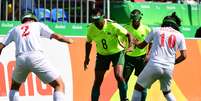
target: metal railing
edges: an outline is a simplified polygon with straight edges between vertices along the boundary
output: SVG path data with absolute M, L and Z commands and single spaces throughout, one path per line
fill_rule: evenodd
M 42 21 L 59 22 L 63 22 L 80 23 L 86 23 L 90 22 L 90 15 L 91 9 L 95 7 L 96 6 L 95 0 L 0 0 L 0 20 L 11 21 L 20 21 L 20 20 L 24 13 L 28 12 L 32 12 Z M 110 18 L 110 0 L 96 0 L 98 3 L 99 1 L 99 8 L 100 6 L 103 10 L 107 18 Z M 52 11 L 56 9 L 56 13 Z M 55 17 L 56 17 L 56 21 L 55 21 Z M 39 10 L 40 8 L 41 10 L 41 11 Z

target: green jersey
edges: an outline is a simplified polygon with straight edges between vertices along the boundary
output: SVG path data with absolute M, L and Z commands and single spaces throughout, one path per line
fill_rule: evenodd
M 148 35 L 151 30 L 148 26 L 144 25 L 141 23 L 140 24 L 139 28 L 138 29 L 134 29 L 132 25 L 132 21 L 131 23 L 125 25 L 124 28 L 126 28 L 128 31 L 129 32 L 133 35 L 133 37 L 137 39 L 141 42 L 145 40 L 146 36 Z M 146 47 L 142 49 L 140 49 L 136 47 L 135 46 L 132 52 L 127 52 L 127 55 L 135 57 L 143 55 L 145 55 L 147 51 L 147 47 Z
M 120 45 L 119 40 L 120 37 L 125 37 L 127 34 L 127 30 L 120 25 L 111 21 L 107 20 L 105 20 L 105 23 L 102 29 L 101 30 L 96 27 L 95 24 L 91 23 L 88 28 L 87 36 L 87 40 L 88 42 L 95 41 L 96 45 L 96 49 L 99 54 L 104 55 L 110 55 L 121 51 L 125 49 Z

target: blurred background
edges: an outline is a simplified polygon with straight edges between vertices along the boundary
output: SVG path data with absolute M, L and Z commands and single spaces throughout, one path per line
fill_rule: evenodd
M 104 13 L 105 17 L 113 20 L 121 24 L 126 24 L 129 20 L 129 15 L 132 10 L 136 8 L 142 11 L 143 15 L 142 22 L 150 26 L 151 27 L 160 26 L 163 17 L 175 11 L 182 19 L 182 25 L 181 30 L 187 38 L 191 38 L 195 36 L 196 31 L 201 25 L 201 9 L 200 0 L 152 0 L 95 0 L 0 0 L 1 5 L 0 6 L 0 16 L 1 24 L 6 25 L 1 27 L 8 26 L 0 32 L 0 34 L 5 34 L 7 30 L 6 29 L 9 25 L 13 25 L 17 24 L 20 20 L 22 15 L 27 12 L 32 12 L 38 17 L 39 21 L 46 23 L 55 30 L 55 24 L 63 24 L 63 27 L 68 28 L 71 30 L 74 28 L 72 27 L 65 26 L 66 24 L 70 24 L 69 26 L 73 26 L 72 24 L 79 24 L 77 28 L 83 28 L 82 32 L 76 32 L 78 33 L 82 33 L 84 36 L 86 31 L 85 24 L 90 23 L 90 19 L 91 9 L 97 7 L 102 8 Z M 74 35 L 71 33 L 62 33 L 65 34 Z M 11 21 L 12 23 L 7 24 L 5 23 Z M 82 24 L 83 26 L 78 27 Z M 64 31 L 60 31 L 61 33 Z
M 69 83 L 73 83 L 73 101 L 90 101 L 90 95 L 94 77 L 95 53 L 95 49 L 92 50 L 90 67 L 88 71 L 84 71 L 83 68 L 85 44 L 85 38 L 88 24 L 91 22 L 90 16 L 91 14 L 91 10 L 96 7 L 102 8 L 106 18 L 111 19 L 122 25 L 129 23 L 129 19 L 130 13 L 133 9 L 139 9 L 143 13 L 142 22 L 143 23 L 151 27 L 155 27 L 160 26 L 164 17 L 170 14 L 175 11 L 182 21 L 181 31 L 184 35 L 186 39 L 188 50 L 189 55 L 187 60 L 183 63 L 176 66 L 174 75 L 173 92 L 178 100 L 179 101 L 201 101 L 201 78 L 200 67 L 201 63 L 199 59 L 201 56 L 201 40 L 194 40 L 196 32 L 201 37 L 201 7 L 200 0 L 138 0 L 0 0 L 0 38 L 3 39 L 3 38 L 11 28 L 21 23 L 20 21 L 22 16 L 27 12 L 31 12 L 35 14 L 40 22 L 42 22 L 46 24 L 52 29 L 56 32 L 62 34 L 66 36 L 71 37 L 75 40 L 74 44 L 69 46 L 65 45 L 64 52 L 59 52 L 57 48 L 46 50 L 53 53 L 49 55 L 56 55 L 60 54 L 59 60 L 54 60 L 52 59 L 56 59 L 53 57 L 49 58 L 67 67 L 68 71 L 72 72 L 72 78 L 72 82 L 66 79 L 67 84 Z M 102 91 L 105 92 L 101 94 L 100 101 L 118 101 L 118 90 L 116 86 L 117 85 L 114 77 L 112 67 L 106 74 L 102 87 Z M 11 71 L 7 73 L 6 69 L 7 66 L 14 67 L 6 64 L 6 63 L 10 61 L 14 64 L 14 57 L 12 55 L 12 59 L 4 60 L 5 62 L 0 61 L 0 101 L 8 101 L 8 96 L 7 95 L 9 87 L 9 81 L 6 75 L 10 73 L 11 75 Z M 149 99 L 146 101 L 165 101 L 165 100 L 162 94 L 159 90 L 159 85 L 157 82 L 155 86 L 152 87 L 148 96 Z M 136 81 L 136 76 L 135 78 L 133 74 L 129 86 L 129 97 L 130 99 L 132 94 L 134 85 Z M 33 101 L 42 101 L 38 96 L 38 92 L 32 95 L 25 94 Z M 47 43 L 43 44 L 46 48 L 54 45 Z M 70 74 L 65 72 L 67 70 L 61 69 L 66 74 Z M 8 54 L 4 54 L 6 58 L 11 56 L 8 56 Z M 69 58 L 67 61 L 62 56 Z M 32 87 L 32 84 L 27 84 L 28 86 Z M 40 84 L 37 84 L 34 82 L 35 86 Z M 41 97 L 45 99 L 45 95 Z M 47 94 L 48 93 L 44 90 L 45 94 Z M 22 100 L 25 101 L 31 101 L 31 100 Z M 11 49 L 14 51 L 14 48 Z M 34 89 L 34 91 L 38 89 Z M 66 63 L 67 65 L 63 64 Z

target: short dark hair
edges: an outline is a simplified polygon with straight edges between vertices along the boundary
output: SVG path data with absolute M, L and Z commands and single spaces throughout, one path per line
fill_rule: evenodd
M 174 29 L 179 31 L 179 27 L 181 26 L 181 20 L 176 14 L 176 12 L 173 12 L 171 15 L 164 17 L 163 21 L 161 26 L 164 27 L 170 27 L 174 28 Z
M 21 23 L 25 23 L 26 21 L 33 20 L 36 22 L 38 21 L 37 17 L 31 12 L 28 12 L 24 14 L 21 19 Z
M 102 9 L 98 8 L 94 8 L 93 10 L 92 8 L 92 15 L 90 16 L 94 16 L 98 14 L 99 13 L 100 13 L 102 17 L 103 13 Z
M 141 19 L 143 15 L 139 9 L 134 9 L 130 14 L 130 19 L 138 20 L 142 20 Z

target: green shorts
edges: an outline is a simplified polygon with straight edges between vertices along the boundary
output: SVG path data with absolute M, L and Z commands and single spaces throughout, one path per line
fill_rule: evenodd
M 114 67 L 118 65 L 122 65 L 123 66 L 125 61 L 125 57 L 124 56 L 125 52 L 124 51 L 120 51 L 120 52 L 110 55 L 101 55 L 98 53 L 97 52 L 96 61 L 95 70 L 108 70 L 110 65 L 110 62 L 112 62 L 113 66 Z

